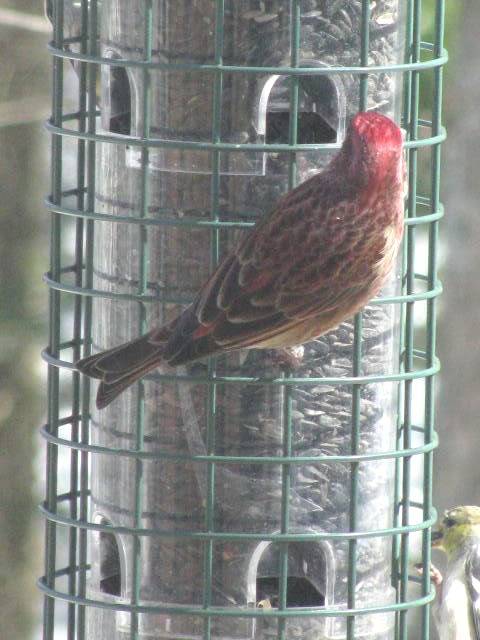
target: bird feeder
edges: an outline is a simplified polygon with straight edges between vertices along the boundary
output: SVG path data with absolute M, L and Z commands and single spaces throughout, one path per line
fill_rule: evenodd
M 46 277 L 51 297 L 51 335 L 45 357 L 49 365 L 49 416 L 43 433 L 47 441 L 46 550 L 44 639 L 54 639 L 60 603 L 65 603 L 69 637 L 93 640 L 134 639 L 405 638 L 408 611 L 422 609 L 422 638 L 428 638 L 428 605 L 432 597 L 427 570 L 416 593 L 408 592 L 410 535 L 420 530 L 425 568 L 429 562 L 429 529 L 434 519 L 430 494 L 433 430 L 434 310 L 439 287 L 435 270 L 436 228 L 441 209 L 438 199 L 439 144 L 443 137 L 440 118 L 443 4 L 437 1 L 435 44 L 420 42 L 421 1 L 387 0 L 106 0 L 50 1 L 46 5 L 53 24 L 54 97 L 50 130 L 53 138 L 52 189 L 47 205 L 52 213 L 52 264 Z M 405 252 L 385 290 L 361 314 L 307 345 L 299 369 L 285 375 L 270 351 L 241 351 L 184 367 L 158 369 L 102 411 L 95 410 L 89 382 L 75 371 L 73 363 L 82 355 L 115 346 L 173 318 L 190 301 L 224 253 L 290 188 L 321 169 L 341 145 L 349 120 L 359 110 L 375 109 L 393 118 L 406 130 L 409 174 Z M 430 122 L 419 120 L 418 99 L 422 73 L 434 69 L 434 106 Z M 420 225 L 429 229 L 429 265 L 425 275 L 414 272 L 415 229 Z M 78 106 L 70 113 L 64 106 L 63 59 L 72 60 L 78 83 Z M 417 192 L 417 156 L 422 148 L 431 149 L 431 191 Z M 417 302 L 426 304 L 426 341 L 417 346 L 413 311 Z M 419 500 L 412 496 L 411 461 L 416 457 L 423 465 L 425 486 Z M 423 424 L 412 422 L 412 395 L 416 380 L 422 380 Z M 68 533 L 68 562 L 62 566 L 56 530 Z M 68 489 L 63 490 L 57 476 L 62 455 L 69 469 Z M 66 152 L 76 163 L 73 171 L 64 167 Z

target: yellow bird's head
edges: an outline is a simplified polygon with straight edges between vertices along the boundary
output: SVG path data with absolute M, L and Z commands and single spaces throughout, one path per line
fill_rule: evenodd
M 467 542 L 469 538 L 480 538 L 480 507 L 476 506 L 458 506 L 444 512 L 444 516 L 439 526 L 432 534 L 432 547 L 443 550 L 448 556 L 452 556 Z

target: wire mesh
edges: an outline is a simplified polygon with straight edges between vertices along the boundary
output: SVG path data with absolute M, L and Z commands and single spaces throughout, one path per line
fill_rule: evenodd
M 194 5 L 203 22 L 191 22 L 192 4 L 141 0 L 135 3 L 89 0 L 69 4 L 59 0 L 48 3 L 53 21 L 53 114 L 47 125 L 52 135 L 52 186 L 46 205 L 52 216 L 51 263 L 45 278 L 50 294 L 50 337 L 44 357 L 48 365 L 48 418 L 42 432 L 47 444 L 45 575 L 38 582 L 45 595 L 44 638 L 228 637 L 334 637 L 407 638 L 409 614 L 421 610 L 421 639 L 429 638 L 429 605 L 434 595 L 429 583 L 430 527 L 436 518 L 431 499 L 432 452 L 437 443 L 433 418 L 434 376 L 439 367 L 435 352 L 435 303 L 441 288 L 436 272 L 438 222 L 443 213 L 439 197 L 440 144 L 446 136 L 441 121 L 444 2 L 436 0 L 435 43 L 421 41 L 422 2 L 350 0 L 331 2 L 296 0 L 266 3 L 205 0 Z M 74 370 L 73 362 L 93 349 L 143 332 L 152 318 L 161 322 L 176 305 L 184 305 L 235 238 L 286 189 L 322 165 L 341 142 L 342 126 L 325 106 L 324 123 L 337 129 L 336 139 L 306 137 L 301 115 L 310 79 L 330 79 L 346 117 L 359 110 L 378 105 L 399 119 L 396 103 L 403 90 L 401 122 L 406 131 L 409 186 L 403 262 L 398 278 L 352 324 L 308 348 L 313 365 L 295 375 L 277 375 L 261 358 L 252 362 L 210 360 L 207 366 L 156 372 L 140 383 L 129 400 L 101 416 L 91 411 L 90 384 Z M 238 90 L 242 77 L 279 87 L 264 138 L 255 138 L 243 121 L 251 118 L 244 93 Z M 332 575 L 317 587 L 317 599 L 294 603 L 293 591 L 300 592 L 298 565 L 319 563 L 320 557 L 341 575 L 334 587 Z M 304 480 L 309 489 L 337 491 L 333 504 L 346 515 L 335 519 L 322 496 L 306 524 L 302 475 L 317 471 L 317 481 Z M 386 415 L 394 408 L 394 441 L 369 430 L 365 409 L 383 402 Z M 255 24 L 255 49 L 232 51 L 232 19 Z M 332 449 L 312 438 L 302 447 L 297 442 L 308 419 L 317 430 L 322 416 L 337 444 Z M 173 84 L 182 82 L 206 93 L 190 108 L 175 105 Z M 78 103 L 66 106 L 65 60 L 72 62 L 78 77 Z M 432 119 L 420 118 L 419 102 L 424 80 L 433 74 Z M 350 28 L 349 46 L 315 62 L 315 42 L 341 42 Z M 238 444 L 239 423 L 255 422 L 255 408 L 266 407 L 261 440 L 252 429 Z M 375 46 L 401 36 L 403 61 L 382 57 Z M 124 13 L 131 13 L 132 30 L 118 54 L 113 36 Z M 427 272 L 417 272 L 415 246 L 427 229 Z M 412 573 L 412 536 L 421 535 L 422 579 Z M 386 594 L 367 597 L 373 555 L 388 559 L 371 579 Z M 258 567 L 269 560 L 270 570 L 240 589 L 245 565 Z M 203 441 L 185 433 L 187 448 L 175 431 L 204 419 Z M 364 513 L 383 500 L 381 493 L 392 493 L 374 526 Z M 115 517 L 99 516 L 118 482 Z M 419 380 L 422 387 L 423 424 L 418 425 L 414 395 Z M 120 154 L 136 177 L 119 183 Z M 225 132 L 225 114 L 240 125 L 238 140 Z M 152 485 L 175 483 L 172 495 L 157 498 Z M 266 513 L 262 527 L 251 514 L 256 501 Z M 202 57 L 201 45 L 185 28 L 199 38 L 208 37 L 210 55 Z M 416 490 L 415 460 L 421 460 L 422 491 Z M 166 25 L 176 12 L 185 18 L 167 34 Z M 431 176 L 429 186 L 418 169 L 423 157 Z M 167 55 L 175 37 L 189 47 Z M 97 96 L 110 83 L 120 82 L 123 99 L 112 85 L 108 95 Z M 124 77 L 129 78 L 131 112 L 126 106 Z M 274 181 L 264 167 L 287 171 Z M 68 480 L 61 480 L 59 460 L 66 460 Z M 157 569 L 165 585 L 148 586 Z M 106 197 L 108 183 L 119 191 L 115 200 Z M 199 484 L 198 495 L 190 495 L 186 488 L 190 482 Z M 279 48 L 262 49 L 262 35 Z M 183 203 L 199 200 L 195 209 L 182 211 Z M 121 103 L 119 113 L 112 113 L 112 98 Z M 425 319 L 418 320 L 419 305 L 426 306 Z M 74 155 L 76 172 L 64 166 Z M 159 127 L 158 113 L 171 117 Z M 139 198 L 136 205 L 124 205 L 132 195 Z M 340 409 L 332 417 L 332 396 Z M 379 475 L 367 491 L 369 475 Z M 66 532 L 67 554 L 60 546 Z M 112 562 L 119 574 L 104 569 Z M 135 268 L 124 256 L 135 255 Z M 168 597 L 175 584 L 177 600 Z M 209 256 L 205 264 L 191 258 Z

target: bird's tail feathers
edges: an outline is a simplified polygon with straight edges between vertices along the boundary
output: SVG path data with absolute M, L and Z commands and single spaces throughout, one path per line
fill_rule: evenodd
M 150 341 L 151 335 L 150 333 L 127 343 L 85 358 L 76 362 L 76 368 L 85 375 L 101 380 L 97 394 L 96 403 L 97 409 L 102 409 L 112 402 L 122 391 L 158 366 L 162 360 L 163 350 L 163 343 Z

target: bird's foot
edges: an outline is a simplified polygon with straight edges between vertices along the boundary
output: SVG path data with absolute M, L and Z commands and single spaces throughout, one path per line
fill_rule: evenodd
M 440 571 L 432 564 L 430 566 L 430 577 L 433 584 L 437 587 L 441 585 L 443 581 L 443 577 Z
M 268 356 L 272 365 L 278 367 L 283 371 L 288 374 L 296 372 L 302 364 L 304 353 L 304 347 L 301 345 L 293 347 L 287 347 L 279 349 L 272 349 Z
M 443 581 L 443 577 L 439 569 L 434 565 L 430 563 L 430 567 L 429 571 L 430 575 L 430 579 L 437 592 L 441 586 Z M 423 566 L 420 562 L 414 566 L 419 575 L 423 575 Z

